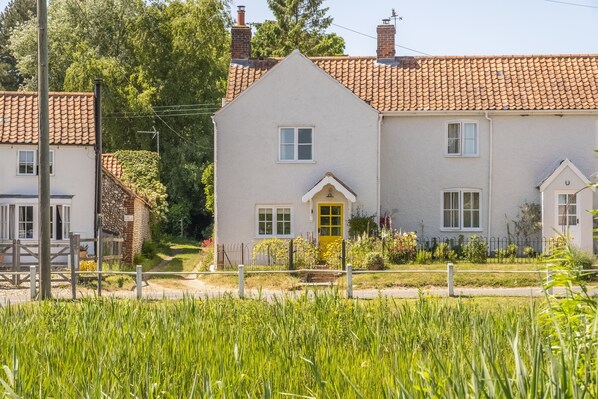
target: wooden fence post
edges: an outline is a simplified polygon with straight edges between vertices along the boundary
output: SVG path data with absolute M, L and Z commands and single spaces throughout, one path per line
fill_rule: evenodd
M 30 296 L 31 300 L 34 300 L 36 296 L 36 266 L 32 265 L 31 267 L 30 265 Z
M 69 253 L 69 265 L 71 273 L 71 291 L 72 299 L 76 299 L 76 278 L 75 267 L 76 259 L 75 257 L 79 250 L 79 247 L 75 243 L 75 238 L 73 233 L 71 232 L 69 235 L 70 250 Z
M 346 267 L 347 279 L 347 288 L 346 292 L 349 299 L 353 298 L 353 294 L 352 277 L 352 265 L 347 263 Z
M 136 268 L 136 293 L 137 299 L 142 299 L 142 272 L 143 270 L 142 265 L 137 265 Z
M 454 294 L 454 267 L 453 263 L 448 263 L 447 266 L 447 280 L 448 296 L 453 298 Z
M 238 294 L 240 299 L 244 299 L 244 266 L 245 265 L 242 264 L 238 265 Z
M 20 241 L 16 239 L 13 239 L 12 254 L 12 265 L 13 273 L 17 273 L 20 272 Z M 18 274 L 14 274 L 13 277 L 13 284 L 15 285 L 19 285 L 20 283 L 20 275 Z

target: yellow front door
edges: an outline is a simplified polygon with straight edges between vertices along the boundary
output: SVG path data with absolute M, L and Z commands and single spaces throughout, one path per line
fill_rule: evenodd
M 320 251 L 321 255 L 331 243 L 342 240 L 343 234 L 343 204 L 319 204 L 318 209 L 318 227 L 319 237 L 318 239 Z

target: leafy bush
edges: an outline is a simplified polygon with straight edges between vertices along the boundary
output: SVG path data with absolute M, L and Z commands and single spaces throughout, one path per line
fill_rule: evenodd
M 342 261 L 342 240 L 338 240 L 329 244 L 324 250 L 322 254 L 322 258 L 328 266 L 336 268 L 340 268 Z
M 449 247 L 448 243 L 443 242 L 438 244 L 434 250 L 433 255 L 434 259 L 441 262 L 451 261 L 451 262 L 456 260 L 457 256 L 456 252 Z
M 260 257 L 265 257 L 268 265 L 275 264 L 281 264 L 288 265 L 288 255 L 289 245 L 288 240 L 284 240 L 277 238 L 271 238 L 259 241 L 256 245 L 253 246 L 252 254 L 253 262 L 261 261 Z
M 86 261 L 81 261 L 79 265 L 79 270 L 82 271 L 96 271 L 96 262 L 92 260 L 84 260 Z
M 349 237 L 354 238 L 365 234 L 369 236 L 370 235 L 378 231 L 378 227 L 376 223 L 376 219 L 375 215 L 368 216 L 364 213 L 358 208 L 354 214 L 352 214 L 348 221 L 349 229 Z
M 149 259 L 153 258 L 156 254 L 157 253 L 157 249 L 156 244 L 152 241 L 147 240 L 143 242 L 142 246 L 141 253 L 144 258 Z
M 511 243 L 505 248 L 501 248 L 497 250 L 496 251 L 496 255 L 499 260 L 503 260 L 507 259 L 509 262 L 513 263 L 517 257 L 518 247 L 516 244 Z
M 382 256 L 379 252 L 371 252 L 366 255 L 365 260 L 365 267 L 369 270 L 381 270 L 385 269 L 384 260 Z
M 301 268 L 305 268 L 312 267 L 318 262 L 319 253 L 317 245 L 314 241 L 305 239 L 299 236 L 293 240 L 294 256 L 294 263 L 295 267 Z
M 474 235 L 469 238 L 467 243 L 464 247 L 464 253 L 466 260 L 472 263 L 486 263 L 487 259 L 488 246 L 487 242 L 480 237 Z
M 534 248 L 530 246 L 526 246 L 523 250 L 523 253 L 529 258 L 534 258 L 538 255 L 537 254 Z
M 389 261 L 396 264 L 403 264 L 408 263 L 414 260 L 416 255 L 417 237 L 414 232 L 409 232 L 403 233 L 397 230 L 392 237 L 388 250 L 388 254 L 387 256 Z
M 415 263 L 418 264 L 428 264 L 432 263 L 432 252 L 423 250 L 418 250 L 416 256 Z
M 367 233 L 362 233 L 364 234 L 358 236 L 353 240 L 347 241 L 348 247 L 347 245 L 348 255 L 349 259 L 355 268 L 365 267 L 366 262 L 366 258 L 369 253 L 377 251 L 378 243 L 377 238 L 368 236 Z

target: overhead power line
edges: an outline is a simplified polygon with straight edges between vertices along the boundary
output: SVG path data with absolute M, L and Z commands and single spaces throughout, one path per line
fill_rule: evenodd
M 349 31 L 375 40 L 378 39 L 374 36 L 369 35 L 350 28 L 333 23 L 331 24 L 335 26 Z M 407 47 L 399 45 L 394 46 L 400 48 L 420 54 L 429 56 L 432 55 L 424 52 L 423 52 Z
M 598 6 L 589 5 L 585 4 L 574 3 L 561 1 L 553 0 L 544 0 L 548 2 L 563 4 L 580 7 L 590 8 L 594 9 L 598 9 Z

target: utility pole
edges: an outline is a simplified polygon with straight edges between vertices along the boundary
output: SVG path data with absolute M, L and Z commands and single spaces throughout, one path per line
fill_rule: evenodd
M 153 130 L 151 131 L 137 131 L 137 133 L 144 134 L 152 134 L 152 139 L 155 138 L 157 138 L 157 151 L 158 157 L 160 154 L 160 146 L 159 135 L 159 131 L 156 130 L 155 126 L 153 126 Z
M 37 0 L 38 26 L 38 99 L 39 121 L 38 163 L 39 167 L 38 182 L 39 202 L 38 200 L 39 216 L 39 250 L 38 255 L 40 270 L 40 291 L 41 299 L 51 299 L 51 272 L 50 219 L 50 184 L 49 161 L 49 94 L 48 71 L 48 44 L 47 21 L 47 5 L 46 0 Z

